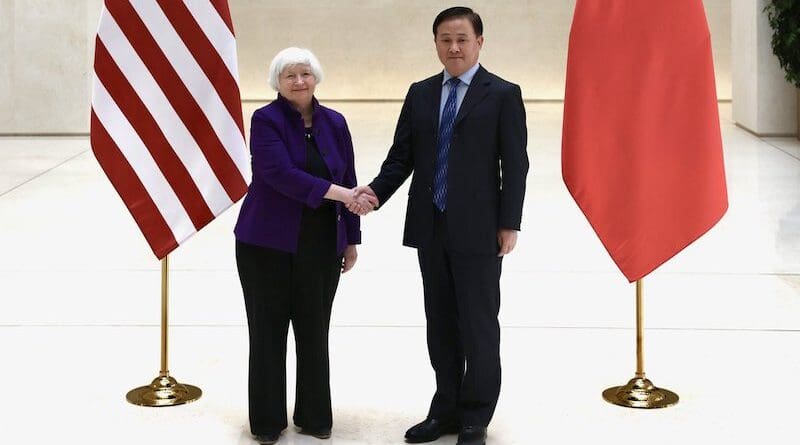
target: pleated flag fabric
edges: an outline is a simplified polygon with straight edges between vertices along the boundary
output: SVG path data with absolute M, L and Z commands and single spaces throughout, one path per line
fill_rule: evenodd
M 251 175 L 249 155 L 244 137 L 236 52 L 236 43 L 227 0 L 105 0 L 96 40 L 90 134 L 92 149 L 101 166 L 131 213 L 157 258 L 161 259 L 245 195 Z
M 562 174 L 566 186 L 616 264 L 629 281 L 635 281 L 650 273 L 705 233 L 721 219 L 728 205 L 710 36 L 702 0 L 577 0 L 570 37 L 562 142 Z

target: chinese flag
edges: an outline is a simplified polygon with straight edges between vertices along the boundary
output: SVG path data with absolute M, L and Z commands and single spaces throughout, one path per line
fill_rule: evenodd
M 562 142 L 562 174 L 566 186 L 616 264 L 630 282 L 640 279 L 675 255 L 714 226 L 728 208 L 710 36 L 702 0 L 577 0 L 570 37 Z

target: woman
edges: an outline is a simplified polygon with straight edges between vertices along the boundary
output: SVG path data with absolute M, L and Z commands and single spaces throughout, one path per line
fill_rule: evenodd
M 342 115 L 319 104 L 314 97 L 315 86 L 322 80 L 322 70 L 316 57 L 306 49 L 288 48 L 278 53 L 271 63 L 269 83 L 278 93 L 276 100 L 255 112 L 252 118 L 250 143 L 253 177 L 235 228 L 237 266 L 243 291 L 248 319 L 250 346 L 249 371 L 249 412 L 251 432 L 261 444 L 274 444 L 287 426 L 286 407 L 286 346 L 289 321 L 293 326 L 297 358 L 297 386 L 293 421 L 302 433 L 323 439 L 330 437 L 332 418 L 329 381 L 328 332 L 332 304 L 340 273 L 352 269 L 357 257 L 356 245 L 360 243 L 360 217 L 347 211 L 345 206 L 371 208 L 364 195 L 358 201 L 352 188 L 356 185 L 352 143 L 349 131 Z

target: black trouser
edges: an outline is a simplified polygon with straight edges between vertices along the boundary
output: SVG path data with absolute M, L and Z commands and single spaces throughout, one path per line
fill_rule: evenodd
M 296 397 L 293 420 L 298 427 L 316 430 L 331 428 L 332 420 L 329 374 L 328 335 L 332 304 L 340 276 L 341 260 L 336 251 L 335 211 L 328 207 L 315 210 L 306 209 L 303 215 L 297 252 L 293 254 L 238 242 L 236 246 L 237 265 L 244 296 L 248 320 L 250 344 L 249 367 L 249 412 L 251 432 L 256 435 L 280 432 L 287 427 L 286 392 L 286 357 L 288 326 L 291 320 L 295 339 L 297 360 Z
M 463 425 L 487 426 L 492 418 L 499 395 L 501 376 L 499 347 L 500 335 L 498 316 L 500 301 L 499 281 L 502 259 L 494 255 L 471 255 L 454 252 L 448 245 L 445 215 L 436 210 L 434 237 L 430 244 L 418 249 L 419 262 L 423 281 L 427 327 L 427 340 L 430 359 L 436 375 L 436 392 L 433 398 L 428 416 L 434 418 L 459 420 Z

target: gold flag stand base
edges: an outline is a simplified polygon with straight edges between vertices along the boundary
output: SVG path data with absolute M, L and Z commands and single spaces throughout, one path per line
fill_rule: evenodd
M 651 381 L 642 376 L 631 379 L 626 385 L 613 387 L 606 389 L 602 394 L 603 398 L 610 403 L 625 407 L 634 408 L 651 409 L 668 407 L 676 404 L 679 400 L 679 396 L 675 393 L 668 390 L 655 387 Z
M 637 364 L 635 376 L 626 385 L 609 388 L 602 392 L 603 399 L 610 403 L 623 407 L 649 409 L 669 407 L 678 403 L 679 397 L 675 392 L 655 387 L 651 381 L 645 377 L 644 366 L 643 341 L 644 336 L 643 323 L 643 283 L 641 279 L 636 281 L 636 350 Z
M 135 405 L 151 407 L 174 406 L 192 402 L 200 398 L 202 394 L 202 390 L 196 386 L 178 383 L 174 378 L 168 375 L 164 375 L 154 379 L 150 385 L 136 388 L 130 391 L 126 395 L 127 401 Z
M 202 390 L 196 386 L 178 383 L 176 379 L 169 375 L 168 363 L 168 258 L 166 255 L 161 262 L 162 281 L 161 290 L 161 304 L 162 308 L 161 319 L 161 366 L 159 374 L 148 386 L 137 387 L 126 394 L 127 401 L 131 404 L 148 407 L 160 407 L 181 405 L 192 402 L 200 398 L 202 394 Z

